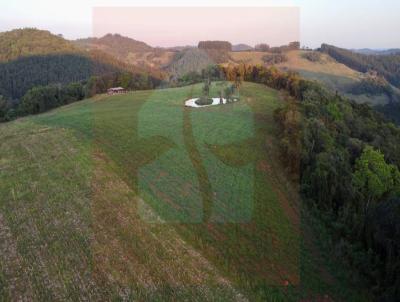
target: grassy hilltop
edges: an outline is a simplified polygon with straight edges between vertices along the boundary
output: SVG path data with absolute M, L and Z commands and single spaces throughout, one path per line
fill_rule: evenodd
M 44 114 L 25 118 L 0 126 L 0 297 L 27 297 L 33 300 L 104 300 L 120 298 L 139 300 L 245 301 L 250 300 L 287 301 L 328 296 L 352 300 L 356 297 L 341 283 L 338 268 L 333 272 L 308 233 L 294 189 L 285 176 L 278 160 L 273 113 L 282 104 L 278 92 L 256 84 L 244 83 L 239 103 L 195 109 L 182 106 L 188 97 L 201 95 L 201 85 L 180 88 L 137 92 L 118 96 L 99 96 L 60 108 Z M 216 96 L 220 84 L 213 84 L 211 94 Z

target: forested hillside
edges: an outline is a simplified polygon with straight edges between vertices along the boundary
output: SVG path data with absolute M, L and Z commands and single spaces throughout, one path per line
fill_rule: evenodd
M 354 52 L 348 50 L 325 44 L 322 44 L 321 51 L 326 53 L 338 61 L 352 68 L 361 72 L 367 72 L 371 70 L 377 71 L 379 75 L 383 76 L 393 85 L 400 88 L 400 54 L 398 53 L 387 55 L 367 55 Z
M 274 68 L 270 68 L 238 66 L 234 68 L 227 67 L 223 69 L 227 78 L 233 80 L 237 83 L 241 80 L 263 83 L 271 87 L 285 90 L 288 94 L 286 108 L 276 110 L 275 118 L 280 128 L 280 143 L 282 162 L 286 165 L 288 170 L 299 183 L 300 189 L 307 211 L 311 211 L 320 222 L 330 230 L 328 236 L 320 239 L 328 243 L 333 251 L 333 255 L 349 266 L 365 280 L 379 301 L 396 301 L 400 294 L 400 157 L 399 151 L 400 146 L 400 128 L 389 122 L 368 105 L 355 103 L 323 88 L 320 84 L 302 79 L 295 73 L 283 73 Z
M 358 53 L 366 55 L 385 55 L 398 54 L 400 53 L 400 49 L 396 48 L 388 49 L 380 50 L 382 49 L 373 49 L 366 48 L 362 49 L 352 49 L 352 51 Z
M 0 56 L 3 60 L 0 64 L 0 121 L 7 121 L 22 115 L 39 113 L 65 104 L 82 99 L 84 95 L 91 95 L 105 92 L 110 86 L 122 86 L 128 89 L 146 89 L 153 88 L 160 84 L 160 80 L 164 75 L 160 72 L 156 72 L 141 67 L 130 65 L 99 49 L 84 49 L 75 47 L 71 42 L 45 31 L 34 29 L 20 29 L 0 34 Z M 105 36 L 105 41 L 111 43 L 115 37 L 119 41 L 119 36 Z
M 72 82 L 76 82 L 88 79 L 90 76 L 104 74 L 117 71 L 127 71 L 130 69 L 128 65 L 105 53 L 99 50 L 86 51 L 75 47 L 70 41 L 66 40 L 59 36 L 54 35 L 47 31 L 27 28 L 28 29 L 18 29 L 0 34 L 0 95 L 7 99 L 20 99 L 31 87 L 55 84 L 67 84 Z
M 389 119 L 391 120 L 398 125 L 400 125 L 400 102 L 394 102 L 381 106 L 377 106 L 376 109 L 377 110 L 382 113 Z
M 121 69 L 115 64 L 109 64 L 96 59 L 92 59 L 91 57 L 77 54 L 55 54 L 53 55 L 42 55 L 23 57 L 13 61 L 5 63 L 0 63 L 0 94 L 9 99 L 17 99 L 21 97 L 32 87 L 53 84 L 67 84 L 71 82 L 76 82 L 88 79 L 92 75 L 114 72 Z
M 79 51 L 72 43 L 59 36 L 52 34 L 48 31 L 31 28 L 27 28 L 23 29 L 17 29 L 10 31 L 0 33 L 0 62 L 9 61 L 25 56 L 55 54 L 74 53 L 78 53 Z

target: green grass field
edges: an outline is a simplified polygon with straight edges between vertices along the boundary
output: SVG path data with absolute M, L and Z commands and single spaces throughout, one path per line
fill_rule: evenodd
M 45 114 L 25 118 L 0 126 L 0 300 L 73 301 L 81 300 L 200 301 L 295 301 L 303 299 L 316 299 L 325 295 L 343 300 L 364 300 L 348 286 L 343 285 L 346 281 L 337 268 L 330 270 L 330 260 L 323 256 L 309 235 L 309 227 L 302 217 L 296 191 L 287 179 L 278 159 L 273 111 L 283 104 L 277 92 L 261 85 L 245 83 L 241 89 L 241 100 L 237 103 L 196 109 L 183 107 L 185 99 L 200 95 L 201 85 L 179 88 L 138 92 L 117 96 L 99 96 L 60 108 Z M 213 84 L 211 95 L 218 95 L 219 84 Z

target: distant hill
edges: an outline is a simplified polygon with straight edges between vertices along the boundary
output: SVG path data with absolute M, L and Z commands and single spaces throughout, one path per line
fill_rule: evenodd
M 217 50 L 228 51 L 232 51 L 232 45 L 230 42 L 226 41 L 201 41 L 198 43 L 198 47 L 199 49 L 210 50 Z
M 321 83 L 326 87 L 334 91 L 337 91 L 349 98 L 359 103 L 367 103 L 373 105 L 383 105 L 389 103 L 396 97 L 392 92 L 396 91 L 385 85 L 370 85 L 369 77 L 367 73 L 360 72 L 339 62 L 326 53 L 306 51 L 304 50 L 293 50 L 285 52 L 287 60 L 274 66 L 282 70 L 292 70 L 297 72 L 304 78 L 317 81 Z M 269 52 L 245 51 L 240 52 L 229 52 L 230 61 L 225 64 L 232 64 L 263 65 L 265 64 L 263 59 L 265 55 L 273 55 Z M 319 56 L 317 60 L 310 60 L 307 55 L 313 53 Z
M 362 54 L 367 55 L 387 55 L 398 54 L 400 53 L 400 49 L 371 49 L 366 48 L 362 49 L 352 49 L 351 51 Z
M 142 70 L 159 77 L 159 76 L 163 77 L 162 67 L 170 63 L 175 51 L 158 47 L 154 48 L 143 42 L 117 34 L 108 34 L 100 38 L 95 38 L 79 39 L 74 41 L 75 45 L 84 50 L 99 50 L 123 62 L 132 66 L 133 68 Z
M 61 36 L 55 35 L 45 30 L 40 30 L 33 28 L 25 28 L 23 29 L 17 29 L 10 31 L 0 33 L 0 62 L 9 61 L 25 56 L 54 54 L 71 53 L 79 53 L 80 51 L 75 45 Z
M 153 72 L 144 67 L 134 66 L 123 61 L 111 54 L 99 48 L 93 48 L 85 49 L 63 38 L 46 31 L 28 28 L 29 29 L 19 29 L 6 32 L 0 34 L 0 94 L 9 99 L 20 99 L 31 87 L 53 84 L 67 84 L 73 82 L 86 80 L 93 75 L 101 75 L 118 72 L 145 73 L 159 79 L 163 77 L 163 73 L 155 71 Z M 110 43 L 121 38 L 113 36 L 107 36 L 100 40 L 104 43 Z M 141 45 L 142 49 L 148 49 L 140 43 L 147 44 L 135 41 L 133 44 Z M 122 41 L 127 41 L 123 37 Z
M 232 46 L 232 51 L 250 51 L 255 49 L 253 47 L 246 44 L 237 44 Z
M 130 53 L 143 52 L 148 52 L 153 50 L 154 48 L 143 42 L 135 40 L 131 38 L 123 36 L 119 34 L 108 34 L 100 38 L 95 38 L 79 39 L 75 41 L 76 45 L 83 47 L 87 49 L 100 49 L 116 57 L 121 60 L 125 60 Z
M 285 52 L 288 61 L 275 65 L 283 69 L 290 69 L 298 71 L 303 70 L 319 73 L 327 73 L 340 76 L 344 76 L 352 78 L 356 78 L 359 77 L 359 73 L 344 65 L 337 62 L 328 55 L 321 53 L 319 60 L 313 62 L 305 58 L 304 55 L 309 51 L 297 50 L 293 50 Z M 229 54 L 232 62 L 239 64 L 240 63 L 256 65 L 263 65 L 264 63 L 263 57 L 266 55 L 271 55 L 271 52 L 247 51 L 241 52 L 232 52 Z
M 192 49 L 187 49 L 181 52 L 176 53 L 172 61 L 165 69 L 171 74 L 173 78 L 176 78 L 193 71 L 199 72 L 206 67 L 210 65 L 214 64 L 214 62 L 207 53 L 206 51 L 200 49 L 194 48 L 190 48 Z
M 176 46 L 163 48 L 170 51 L 174 51 L 176 52 L 186 50 L 192 48 L 196 48 L 196 46 L 188 45 L 184 45 L 186 46 Z
M 319 59 L 315 61 L 308 60 L 306 56 L 309 52 L 298 50 L 298 42 L 281 47 L 275 47 L 263 52 L 254 51 L 252 47 L 246 44 L 231 45 L 229 41 L 200 41 L 198 47 L 188 46 L 166 48 L 152 47 L 144 42 L 117 34 L 108 34 L 100 38 L 90 38 L 71 41 L 65 39 L 60 35 L 55 35 L 48 31 L 31 28 L 25 28 L 0 33 L 0 94 L 10 99 L 18 99 L 30 88 L 38 85 L 61 84 L 84 80 L 91 76 L 120 71 L 127 71 L 135 73 L 145 73 L 159 79 L 171 78 L 175 79 L 193 71 L 199 72 L 206 67 L 213 64 L 265 64 L 265 56 L 275 51 L 284 52 L 288 61 L 275 65 L 280 69 L 298 71 L 303 77 L 321 82 L 331 89 L 336 90 L 358 102 L 367 102 L 371 104 L 387 104 L 400 94 L 388 85 L 371 85 L 372 81 L 365 81 L 365 75 L 370 70 L 376 71 L 379 76 L 383 77 L 393 86 L 400 87 L 400 53 L 400 49 L 376 50 L 367 49 L 349 50 L 323 44 L 321 48 Z
M 321 51 L 328 54 L 339 62 L 344 64 L 351 68 L 364 73 L 372 70 L 376 71 L 379 75 L 384 77 L 393 85 L 400 88 L 400 54 L 380 55 L 367 55 L 358 53 L 345 49 L 326 44 L 321 45 Z

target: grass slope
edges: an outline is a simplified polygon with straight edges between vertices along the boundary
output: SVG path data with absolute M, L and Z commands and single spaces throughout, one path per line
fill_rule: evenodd
M 277 157 L 273 112 L 281 103 L 277 92 L 260 85 L 244 83 L 241 93 L 241 101 L 233 104 L 197 109 L 183 107 L 185 99 L 201 94 L 201 84 L 182 88 L 139 92 L 118 96 L 100 96 L 61 108 L 45 114 L 26 118 L 0 126 L 0 297 L 4 299 L 53 300 L 111 300 L 116 299 L 166 301 L 186 300 L 197 301 L 244 301 L 248 300 L 295 301 L 303 298 L 316 299 L 325 295 L 356 301 L 357 296 L 325 269 L 326 259 L 320 255 L 308 236 L 303 236 L 302 223 L 296 193 L 285 177 Z M 217 96 L 218 85 L 212 85 L 212 94 Z
M 321 53 L 321 58 L 318 62 L 313 62 L 303 57 L 303 54 L 308 51 L 298 50 L 293 50 L 285 53 L 287 57 L 288 61 L 275 65 L 279 68 L 286 70 L 293 70 L 299 72 L 302 77 L 308 79 L 317 81 L 324 85 L 328 88 L 339 92 L 349 98 L 359 103 L 367 103 L 373 105 L 383 105 L 390 102 L 390 98 L 386 94 L 376 95 L 371 95 L 365 94 L 357 95 L 349 93 L 349 89 L 354 85 L 360 82 L 363 77 L 363 74 L 345 65 L 338 62 L 325 53 Z M 241 63 L 257 65 L 264 65 L 262 58 L 267 53 L 263 52 L 247 52 L 231 52 L 230 57 L 232 61 L 226 63 Z
M 320 61 L 316 62 L 312 62 L 302 56 L 306 51 L 298 50 L 291 50 L 293 51 L 284 52 L 288 60 L 285 62 L 276 65 L 279 67 L 286 68 L 294 70 L 300 70 L 312 72 L 317 73 L 322 73 L 345 77 L 354 79 L 358 79 L 360 77 L 360 73 L 344 65 L 339 63 L 333 59 L 328 55 L 322 53 Z M 231 52 L 230 55 L 231 59 L 238 63 L 242 62 L 243 63 L 257 65 L 264 65 L 262 58 L 265 55 L 269 52 L 254 52 Z

